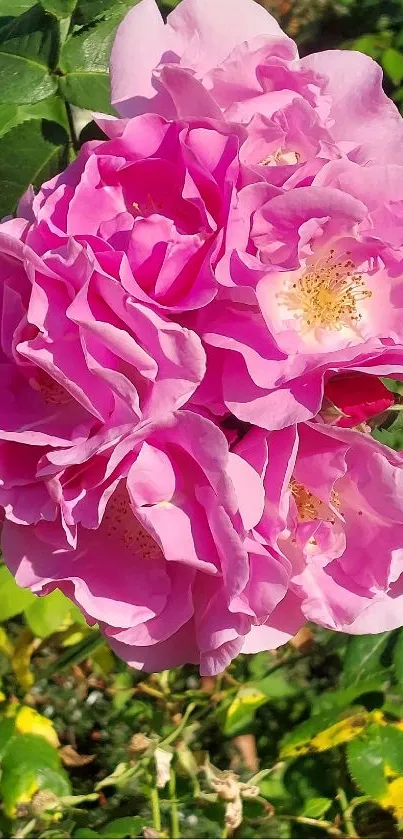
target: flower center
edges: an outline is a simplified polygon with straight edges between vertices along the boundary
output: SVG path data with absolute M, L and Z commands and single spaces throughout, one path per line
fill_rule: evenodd
M 356 326 L 362 318 L 359 308 L 360 302 L 372 296 L 372 292 L 366 289 L 362 276 L 354 271 L 354 264 L 350 258 L 339 261 L 335 261 L 335 252 L 333 248 L 326 259 L 321 260 L 304 272 L 300 278 L 292 284 L 289 289 L 278 296 L 285 305 L 304 321 L 305 325 L 308 329 L 320 327 L 328 329 L 340 329 L 345 326 L 349 327 Z
M 298 518 L 301 523 L 317 521 L 327 521 L 331 524 L 335 523 L 334 515 L 330 507 L 312 493 L 301 483 L 294 478 L 291 478 L 290 485 L 291 492 L 297 508 Z M 336 509 L 340 509 L 340 499 L 338 493 L 332 489 L 330 498 L 330 502 Z
M 294 165 L 298 164 L 300 159 L 300 155 L 296 152 L 288 149 L 279 148 L 275 153 L 269 155 L 261 161 L 261 165 L 268 166 L 290 165 Z
M 29 382 L 32 388 L 40 393 L 46 405 L 53 406 L 58 406 L 67 404 L 72 398 L 66 389 L 44 371 L 43 370 L 39 370 L 35 378 L 31 378 Z
M 117 541 L 131 554 L 146 560 L 154 560 L 164 558 L 161 549 L 148 532 L 139 521 L 132 510 L 126 490 L 123 486 L 116 489 L 107 505 L 103 520 L 106 530 L 107 537 Z

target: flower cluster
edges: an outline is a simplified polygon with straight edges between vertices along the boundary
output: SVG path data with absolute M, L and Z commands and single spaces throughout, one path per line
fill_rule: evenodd
M 329 51 L 299 59 L 296 47 L 267 12 L 251 0 L 183 0 L 163 23 L 154 0 L 140 0 L 118 29 L 111 59 L 112 97 L 120 118 L 97 115 L 107 139 L 88 143 L 65 172 L 22 198 L 17 217 L 0 224 L 1 308 L 0 504 L 4 511 L 2 544 L 5 560 L 19 583 L 40 594 L 59 588 L 76 602 L 90 623 L 98 623 L 114 650 L 134 666 L 154 671 L 193 661 L 205 675 L 219 673 L 240 652 L 254 652 L 284 644 L 306 620 L 351 633 L 381 632 L 403 624 L 403 456 L 379 444 L 368 433 L 368 419 L 389 409 L 394 401 L 380 377 L 403 378 L 403 121 L 382 90 L 380 68 L 369 58 L 357 52 Z

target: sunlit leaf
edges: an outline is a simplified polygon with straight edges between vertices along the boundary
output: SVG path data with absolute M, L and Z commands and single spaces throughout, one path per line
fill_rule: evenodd
M 43 597 L 38 597 L 25 611 L 26 620 L 33 633 L 41 638 L 45 638 L 68 625 L 71 608 L 71 602 L 58 590 L 56 590 Z
M 390 809 L 396 818 L 401 819 L 403 818 L 403 777 L 394 779 L 389 785 L 387 793 L 379 799 L 379 803 L 386 809 Z
M 35 709 L 24 705 L 18 712 L 15 719 L 15 728 L 18 733 L 23 734 L 33 734 L 37 736 L 42 737 L 54 748 L 58 748 L 59 744 L 59 740 L 52 721 L 38 713 Z
M 0 568 L 0 623 L 23 612 L 26 607 L 36 599 L 32 593 L 25 589 L 21 589 L 15 582 L 14 578 L 6 566 L 2 565 Z
M 38 790 L 48 790 L 57 796 L 70 795 L 70 786 L 66 775 L 60 764 L 60 760 L 57 750 L 41 737 L 30 734 L 12 738 L 3 758 L 0 790 L 6 814 L 15 817 L 18 805 L 28 803 Z
M 11 660 L 14 672 L 19 683 L 23 689 L 27 690 L 34 684 L 34 676 L 30 666 L 31 658 L 34 652 L 37 648 L 40 642 L 38 639 L 34 638 L 30 630 L 28 629 L 20 632 L 16 642 L 15 642 L 13 655 Z
M 402 806 L 403 800 L 401 796 L 402 790 L 403 764 L 403 732 L 390 725 L 375 725 L 368 726 L 367 731 L 348 746 L 347 751 L 347 761 L 353 779 L 359 788 L 366 794 L 377 800 L 383 806 L 392 809 L 395 815 L 399 818 L 403 816 Z
M 33 103 L 50 96 L 57 88 L 56 78 L 50 72 L 57 60 L 59 35 L 56 21 L 46 16 L 44 11 L 39 5 L 35 5 L 24 14 L 15 18 L 8 24 L 0 28 L 0 101 L 15 104 Z

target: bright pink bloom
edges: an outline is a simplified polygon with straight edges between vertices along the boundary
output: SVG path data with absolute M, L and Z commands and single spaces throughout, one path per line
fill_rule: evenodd
M 160 311 L 178 312 L 203 306 L 215 297 L 218 287 L 214 269 L 222 249 L 226 223 L 240 169 L 238 154 L 241 130 L 221 124 L 216 126 L 201 120 L 188 124 L 177 122 L 171 123 L 154 114 L 141 116 L 128 122 L 114 139 L 86 144 L 75 162 L 50 182 L 45 184 L 25 211 L 34 225 L 27 235 L 27 244 L 41 253 L 64 246 L 73 239 L 80 243 L 97 264 L 100 273 L 113 277 L 122 287 L 121 295 L 128 293 L 141 304 L 151 305 Z
M 208 393 L 211 397 L 211 410 L 219 414 L 230 411 L 240 419 L 269 429 L 278 428 L 309 419 L 318 413 L 322 404 L 324 383 L 334 373 L 346 371 L 401 376 L 403 372 L 403 284 L 402 280 L 403 240 L 400 216 L 403 197 L 402 184 L 403 168 L 398 166 L 366 167 L 347 160 L 328 162 L 314 179 L 312 186 L 300 187 L 266 199 L 263 190 L 268 184 L 254 183 L 243 188 L 228 223 L 227 251 L 218 267 L 227 285 L 207 310 L 201 310 L 191 323 L 209 348 L 207 375 L 195 397 L 197 404 L 208 405 Z M 234 250 L 230 251 L 231 236 L 234 240 Z
M 260 430 L 252 430 L 236 448 L 236 452 L 259 470 L 265 486 L 265 513 L 257 527 L 257 532 L 266 544 L 290 561 L 292 566 L 290 590 L 300 599 L 302 610 L 307 619 L 331 628 L 351 633 L 377 633 L 401 626 L 403 595 L 403 457 L 359 432 L 310 423 L 268 434 Z
M 112 101 L 123 118 L 152 111 L 171 118 L 208 117 L 216 119 L 222 115 L 227 121 L 247 124 L 250 138 L 248 149 L 249 162 L 273 164 L 290 171 L 275 177 L 287 178 L 296 167 L 310 160 L 346 155 L 361 164 L 388 162 L 403 162 L 403 124 L 396 108 L 382 91 L 382 71 L 374 61 L 358 52 L 334 50 L 318 53 L 299 60 L 295 43 L 283 33 L 274 18 L 252 0 L 182 0 L 164 24 L 155 0 L 141 0 L 128 14 L 118 30 L 111 57 Z M 299 107 L 297 116 L 281 116 L 296 103 Z
M 80 463 L 78 452 L 82 446 L 86 451 L 118 436 L 120 431 L 168 414 L 185 403 L 203 377 L 205 366 L 204 352 L 196 335 L 133 299 L 116 280 L 100 268 L 77 240 L 70 238 L 40 256 L 25 241 L 35 237 L 26 221 L 14 220 L 0 225 L 0 259 L 2 278 L 0 353 L 0 374 L 2 385 L 0 416 L 0 501 L 9 519 L 24 524 L 55 520 L 59 493 L 52 493 L 42 475 L 42 458 L 52 456 L 52 452 L 67 452 L 72 463 Z
M 229 452 L 225 437 L 213 423 L 193 413 L 181 411 L 164 422 L 143 425 L 116 440 L 98 439 L 73 449 L 44 453 L 41 465 L 41 475 L 58 501 L 64 528 L 59 520 L 23 527 L 8 520 L 3 525 L 3 554 L 18 583 L 42 594 L 58 587 L 75 600 L 91 622 L 99 622 L 113 648 L 134 666 L 154 670 L 190 662 L 200 663 L 202 674 L 221 672 L 238 652 L 255 643 L 261 625 L 267 646 L 286 642 L 303 620 L 298 608 L 290 615 L 285 601 L 291 564 L 251 535 L 262 515 L 264 500 L 262 480 L 256 470 L 238 455 Z

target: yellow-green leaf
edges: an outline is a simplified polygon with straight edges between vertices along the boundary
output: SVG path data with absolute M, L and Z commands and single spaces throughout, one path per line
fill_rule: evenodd
M 24 690 L 28 690 L 34 683 L 34 677 L 30 665 L 32 655 L 40 643 L 39 639 L 35 639 L 29 629 L 26 629 L 21 632 L 16 641 L 13 654 L 11 661 L 13 669 L 19 683 Z
M 13 576 L 5 565 L 0 566 L 0 622 L 7 620 L 23 612 L 26 607 L 36 599 L 34 595 L 29 591 L 20 588 L 16 583 Z
M 246 686 L 241 688 L 229 706 L 227 710 L 224 728 L 224 734 L 231 735 L 241 727 L 247 724 L 253 716 L 253 712 L 263 704 L 269 700 L 265 693 L 255 686 Z
M 21 734 L 33 734 L 42 737 L 53 747 L 58 748 L 59 744 L 58 737 L 53 724 L 49 719 L 43 716 L 31 707 L 23 706 L 18 712 L 15 719 L 15 729 Z
M 42 737 L 31 734 L 26 734 L 12 738 L 3 758 L 0 785 L 0 791 L 6 816 L 15 817 L 18 813 L 19 805 L 29 803 L 38 790 L 48 790 L 58 797 L 62 797 L 71 793 L 70 785 L 66 774 L 62 768 L 57 750 Z

